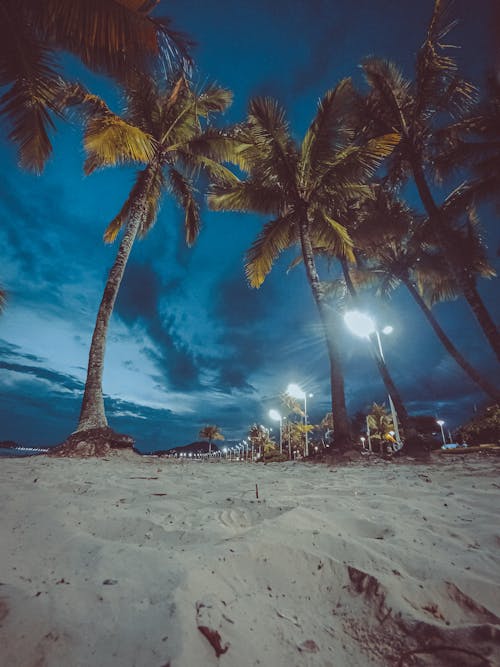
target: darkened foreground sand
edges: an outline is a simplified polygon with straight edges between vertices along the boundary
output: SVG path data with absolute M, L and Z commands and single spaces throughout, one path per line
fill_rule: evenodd
M 199 667 L 218 665 L 230 667 L 384 667 L 394 665 L 500 665 L 500 526 L 498 516 L 500 489 L 500 460 L 455 456 L 429 465 L 362 463 L 335 468 L 303 464 L 184 463 L 121 454 L 107 460 L 27 459 L 0 459 L 0 664 L 12 667 Z

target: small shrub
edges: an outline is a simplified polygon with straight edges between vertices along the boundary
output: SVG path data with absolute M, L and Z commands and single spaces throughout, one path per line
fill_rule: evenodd
M 457 439 L 471 445 L 476 445 L 490 443 L 500 443 L 500 405 L 493 405 L 486 408 L 483 412 L 476 416 L 456 431 Z

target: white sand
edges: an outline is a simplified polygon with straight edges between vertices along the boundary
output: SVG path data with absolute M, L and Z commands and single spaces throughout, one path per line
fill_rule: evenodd
M 218 665 L 230 667 L 384 667 L 397 664 L 404 652 L 425 647 L 460 647 L 489 658 L 487 662 L 461 651 L 441 651 L 406 656 L 400 665 L 500 665 L 500 527 L 498 517 L 500 490 L 500 459 L 456 458 L 425 465 L 384 463 L 351 465 L 337 468 L 305 464 L 181 463 L 127 454 L 106 460 L 0 459 L 0 664 L 10 667 L 199 667 Z M 228 649 L 217 658 L 215 647 Z

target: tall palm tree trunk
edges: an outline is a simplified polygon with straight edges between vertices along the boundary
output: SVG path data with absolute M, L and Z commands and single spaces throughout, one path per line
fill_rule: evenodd
M 408 427 L 409 416 L 400 393 L 395 384 L 383 357 L 382 357 L 378 348 L 378 343 L 376 337 L 370 336 L 371 351 L 381 377 L 385 386 L 387 392 L 391 397 L 399 420 L 403 429 Z M 350 295 L 355 303 L 358 297 L 357 291 L 352 281 L 348 266 L 346 261 L 342 259 L 341 264 L 344 277 Z
M 143 192 L 137 199 L 134 205 L 114 262 L 110 270 L 99 308 L 90 348 L 86 382 L 78 426 L 75 433 L 98 428 L 106 428 L 108 424 L 105 412 L 102 385 L 106 340 L 110 319 L 128 260 L 143 217 L 147 189 L 152 177 L 150 172 L 145 180 Z
M 409 420 L 409 416 L 404 403 L 385 362 L 381 356 L 379 351 L 377 342 L 375 336 L 370 336 L 372 356 L 374 357 L 378 370 L 387 391 L 393 402 L 399 422 L 403 429 L 408 428 Z
M 338 328 L 334 312 L 329 310 L 324 300 L 314 259 L 314 254 L 308 228 L 307 213 L 301 217 L 300 228 L 300 236 L 303 259 L 307 277 L 315 303 L 317 307 L 325 338 L 329 355 L 332 411 L 334 422 L 334 444 L 340 449 L 347 449 L 351 444 L 350 423 L 345 402 L 344 379 L 340 359 L 340 355 L 337 344 L 331 332 Z
M 500 392 L 469 363 L 456 348 L 436 319 L 431 310 L 427 305 L 415 286 L 409 279 L 402 278 L 402 281 L 422 311 L 424 315 L 446 350 L 455 361 L 476 384 L 488 395 L 496 402 L 500 404 Z
M 415 156 L 411 163 L 415 182 L 421 200 L 430 218 L 436 222 L 435 229 L 436 238 L 445 251 L 445 257 L 450 271 L 457 281 L 465 298 L 491 347 L 500 362 L 500 332 L 479 294 L 474 281 L 464 270 L 457 270 L 449 258 L 450 242 L 441 226 L 442 214 L 435 202 L 427 182 L 421 164 Z

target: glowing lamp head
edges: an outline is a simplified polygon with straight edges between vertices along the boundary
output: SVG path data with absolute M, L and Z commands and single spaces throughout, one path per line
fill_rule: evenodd
M 279 421 L 281 420 L 281 415 L 277 410 L 273 409 L 270 409 L 268 415 L 269 413 L 269 417 L 274 420 Z
M 304 399 L 306 395 L 305 393 L 299 385 L 295 383 L 290 383 L 287 388 L 287 393 L 294 398 L 302 399 L 303 400 Z
M 358 336 L 367 338 L 376 331 L 374 322 L 371 317 L 359 311 L 347 311 L 344 316 L 344 321 L 351 332 Z

